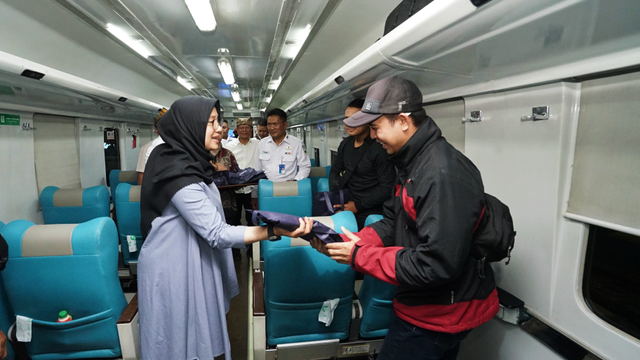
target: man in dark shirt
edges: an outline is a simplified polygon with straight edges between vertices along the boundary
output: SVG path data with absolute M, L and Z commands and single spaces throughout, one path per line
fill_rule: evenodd
M 345 210 L 352 211 L 355 215 L 360 229 L 364 227 L 364 223 L 368 215 L 375 214 L 382 214 L 382 204 L 392 196 L 393 189 L 396 173 L 393 164 L 388 161 L 388 155 L 381 145 L 369 137 L 370 129 L 369 124 L 357 127 L 350 127 L 345 124 L 345 129 L 350 136 L 346 138 L 340 143 L 335 161 L 332 165 L 329 181 L 331 190 L 349 189 L 350 200 L 345 206 Z M 345 118 L 349 117 L 361 110 L 364 100 L 356 99 L 349 104 L 345 112 Z

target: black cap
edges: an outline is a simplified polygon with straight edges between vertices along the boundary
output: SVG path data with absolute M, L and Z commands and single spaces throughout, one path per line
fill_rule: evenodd
M 351 127 L 358 127 L 373 122 L 383 115 L 388 114 L 396 114 L 415 111 L 422 109 L 422 93 L 414 82 L 394 76 L 377 81 L 371 86 L 367 93 L 363 107 L 360 111 L 348 118 L 343 120 L 345 125 Z

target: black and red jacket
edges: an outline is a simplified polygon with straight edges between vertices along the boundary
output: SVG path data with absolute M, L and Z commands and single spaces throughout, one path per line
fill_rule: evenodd
M 484 190 L 480 173 L 471 161 L 447 142 L 432 118 L 427 118 L 412 137 L 397 153 L 390 157 L 398 169 L 398 177 L 395 189 L 395 196 L 384 204 L 384 219 L 365 228 L 357 234 L 361 239 L 353 248 L 351 255 L 351 266 L 355 270 L 399 286 L 394 302 L 394 309 L 397 316 L 421 328 L 448 333 L 456 333 L 474 328 L 489 320 L 497 313 L 499 306 L 493 272 L 487 267 L 486 278 L 480 278 L 477 269 L 477 262 L 470 254 L 473 234 L 484 209 Z

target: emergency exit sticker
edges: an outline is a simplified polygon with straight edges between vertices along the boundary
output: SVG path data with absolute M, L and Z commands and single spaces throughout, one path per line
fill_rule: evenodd
M 20 126 L 20 116 L 18 115 L 4 114 L 0 114 L 0 125 L 7 125 Z

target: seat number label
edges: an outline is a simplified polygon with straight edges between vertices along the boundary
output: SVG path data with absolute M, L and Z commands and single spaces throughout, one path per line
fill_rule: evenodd
M 342 355 L 359 354 L 365 354 L 369 353 L 369 349 L 370 345 L 368 344 L 363 344 L 365 345 L 360 345 L 346 346 L 342 347 Z

